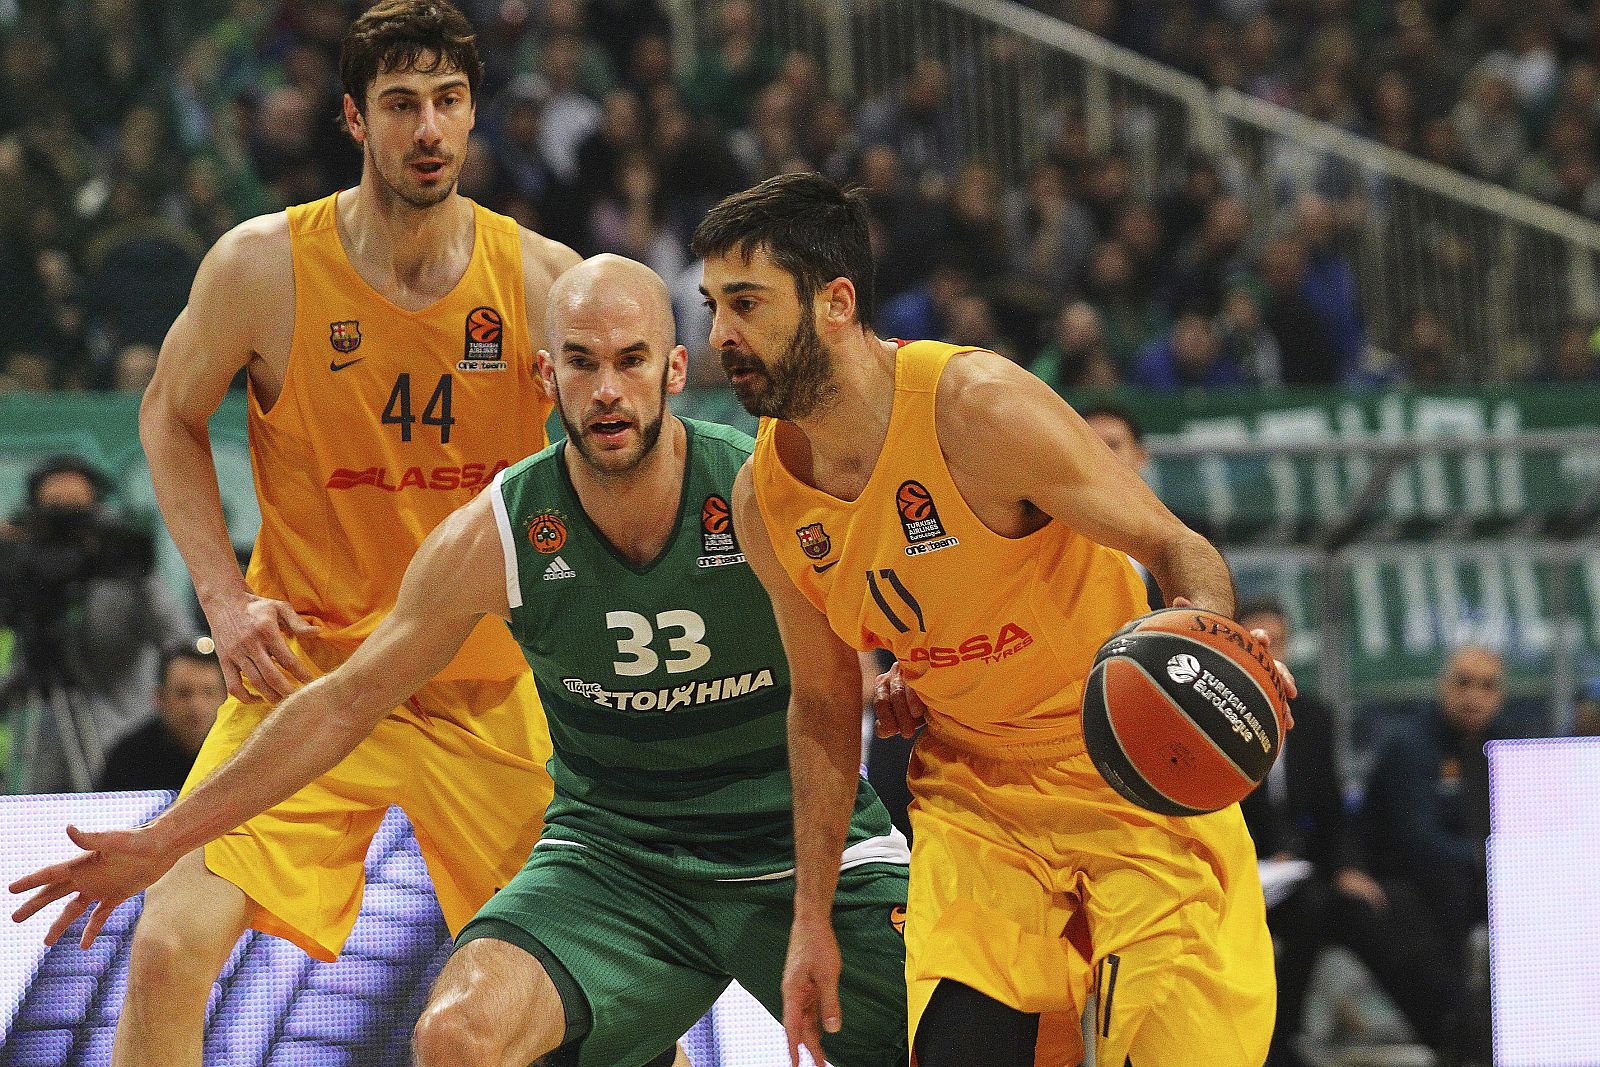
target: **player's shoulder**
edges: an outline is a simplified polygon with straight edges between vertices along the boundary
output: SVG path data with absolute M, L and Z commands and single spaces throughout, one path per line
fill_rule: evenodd
M 282 211 L 252 218 L 236 225 L 217 240 L 205 257 L 196 281 L 195 296 L 205 305 L 208 292 L 220 307 L 234 308 L 246 304 L 258 308 L 269 308 L 278 302 L 293 298 L 293 263 L 288 216 Z
M 580 262 L 581 258 L 575 251 L 566 245 L 517 224 L 517 233 L 522 251 L 525 278 L 530 286 L 546 289 L 563 273 Z
M 539 451 L 514 463 L 499 476 L 502 491 L 527 485 L 543 477 L 554 478 L 559 477 L 559 456 L 566 443 L 566 438 L 562 437 L 552 442 Z
M 953 354 L 946 365 L 937 388 L 937 410 L 941 429 L 968 427 L 979 432 L 986 432 L 1013 415 L 1018 403 L 1059 402 L 1059 397 L 1039 379 L 1006 357 L 987 350 L 973 349 Z
M 236 225 L 216 241 L 207 258 L 218 266 L 244 273 L 268 271 L 278 266 L 291 264 L 291 242 L 289 218 L 285 210 L 251 218 Z
M 754 439 L 740 429 L 726 424 L 706 421 L 685 416 L 680 418 L 696 438 L 697 445 L 709 453 L 740 466 L 753 455 L 755 445 Z

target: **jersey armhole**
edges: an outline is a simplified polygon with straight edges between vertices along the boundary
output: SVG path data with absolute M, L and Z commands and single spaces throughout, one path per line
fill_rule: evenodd
M 512 610 L 522 607 L 521 583 L 519 579 L 516 546 L 503 493 L 503 482 L 506 471 L 502 470 L 495 475 L 488 490 L 491 495 L 491 503 L 503 553 L 508 604 Z

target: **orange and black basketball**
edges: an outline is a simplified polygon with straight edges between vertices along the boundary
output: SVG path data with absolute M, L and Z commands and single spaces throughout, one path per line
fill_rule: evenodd
M 467 322 L 468 335 L 472 341 L 482 343 L 491 343 L 500 339 L 502 331 L 502 321 L 498 312 L 492 307 L 477 307 L 469 314 Z
M 1100 649 L 1084 690 L 1083 725 L 1087 751 L 1107 783 L 1129 801 L 1160 814 L 1183 816 L 1215 811 L 1242 799 L 1264 779 L 1277 755 L 1288 712 L 1284 684 L 1269 652 L 1240 625 L 1218 614 L 1194 609 L 1166 609 L 1138 618 L 1114 634 Z
M 932 502 L 931 495 L 919 482 L 908 481 L 900 486 L 897 495 L 897 504 L 901 515 L 907 522 L 917 522 L 928 518 L 932 512 Z

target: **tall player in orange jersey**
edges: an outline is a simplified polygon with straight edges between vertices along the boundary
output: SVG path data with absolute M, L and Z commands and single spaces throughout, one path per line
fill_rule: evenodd
M 857 649 L 888 648 L 928 711 L 909 771 L 914 848 L 907 925 L 907 981 L 914 1053 L 920 1067 L 1068 1067 L 1084 1058 L 1076 1021 L 1091 991 L 1099 991 L 1094 1042 L 1100 1067 L 1260 1066 L 1274 1022 L 1273 963 L 1253 849 L 1238 809 L 1178 820 L 1133 807 L 1105 785 L 1084 751 L 1078 712 L 1084 681 L 1099 644 L 1148 604 L 1125 553 L 1145 563 L 1177 601 L 1230 614 L 1234 606 L 1229 570 L 1212 545 L 1182 525 L 1045 384 L 996 354 L 937 343 L 881 341 L 872 331 L 872 266 L 863 204 L 818 175 L 786 175 L 727 199 L 700 224 L 693 245 L 706 260 L 703 290 L 714 315 L 711 339 L 745 408 L 763 417 L 755 452 L 735 485 L 734 515 L 749 560 L 772 597 L 793 674 L 790 732 L 798 879 L 784 995 L 792 1057 L 840 1024 L 838 947 L 829 921 L 837 864 L 859 760 Z
M 543 446 L 549 404 L 539 384 L 530 336 L 540 336 L 548 286 L 578 256 L 459 195 L 456 184 L 474 120 L 480 65 L 469 23 L 444 0 L 384 0 L 356 19 L 342 46 L 343 119 L 365 158 L 361 184 L 330 198 L 245 222 L 220 240 L 201 265 L 187 306 L 169 332 L 141 412 L 141 431 L 163 516 L 189 566 L 231 693 L 189 779 L 189 789 L 232 754 L 293 686 L 342 663 L 395 602 L 401 575 L 422 538 L 503 468 Z M 549 739 L 527 667 L 502 625 L 482 628 L 429 688 L 392 714 L 347 760 L 288 801 L 181 861 L 149 891 L 134 940 L 130 980 L 113 1051 L 117 1067 L 198 1065 L 207 995 L 240 934 L 249 926 L 285 937 L 317 959 L 338 954 L 360 908 L 365 851 L 389 804 L 400 804 L 413 822 L 448 924 L 454 932 L 521 867 L 538 832 L 549 795 Z M 206 425 L 241 367 L 249 377 L 249 440 L 263 522 L 247 578 L 239 573 L 223 518 Z

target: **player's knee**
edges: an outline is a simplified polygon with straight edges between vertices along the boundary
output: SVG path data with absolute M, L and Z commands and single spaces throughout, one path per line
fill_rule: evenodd
M 147 915 L 135 927 L 129 963 L 129 996 L 144 994 L 168 999 L 186 993 L 207 997 L 220 969 L 221 959 L 211 966 L 213 955 L 203 929 Z
M 419 1019 L 413 1033 L 413 1046 L 418 1067 L 499 1067 L 512 1062 L 510 1043 L 501 1026 L 478 1006 L 458 999 L 431 1003 Z M 520 1034 L 518 1044 L 523 1045 L 531 1040 L 534 1047 L 516 1049 L 517 1067 L 543 1056 L 559 1043 L 541 1034 Z
M 494 1057 L 498 1050 L 487 1031 L 472 1017 L 473 1013 L 454 1005 L 435 1004 L 428 1007 L 419 1019 L 413 1032 L 413 1046 L 418 1067 L 444 1067 L 448 1065 L 486 1065 L 499 1062 Z

